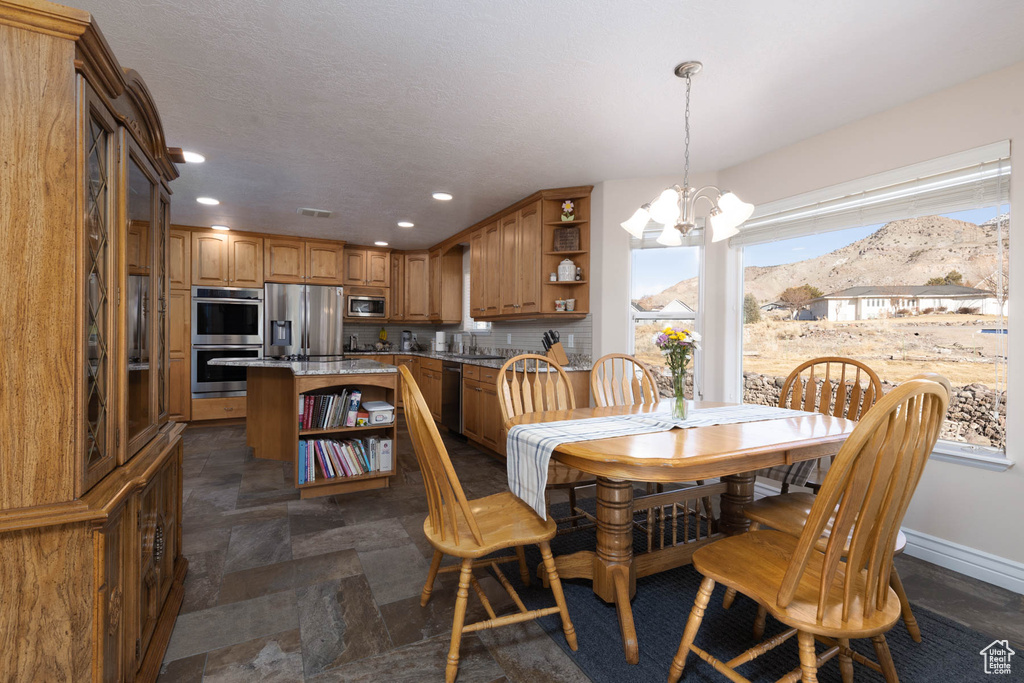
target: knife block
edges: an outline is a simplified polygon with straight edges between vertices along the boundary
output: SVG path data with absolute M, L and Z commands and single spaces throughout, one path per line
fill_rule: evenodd
M 569 361 L 563 346 L 560 342 L 555 342 L 549 349 L 546 354 L 548 358 L 549 358 L 561 366 L 567 365 Z

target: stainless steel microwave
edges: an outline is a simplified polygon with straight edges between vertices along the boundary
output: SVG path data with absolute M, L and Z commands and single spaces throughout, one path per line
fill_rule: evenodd
M 360 294 L 346 296 L 346 317 L 365 318 L 385 318 L 387 315 L 387 301 L 385 295 L 370 295 Z

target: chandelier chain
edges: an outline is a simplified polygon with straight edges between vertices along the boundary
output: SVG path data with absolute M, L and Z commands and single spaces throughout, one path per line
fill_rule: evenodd
M 690 136 L 690 103 L 691 77 L 687 74 L 686 81 L 686 97 L 684 123 L 685 121 L 684 158 L 685 163 L 684 170 L 684 188 L 689 188 L 689 183 L 688 179 L 690 166 L 689 156 Z

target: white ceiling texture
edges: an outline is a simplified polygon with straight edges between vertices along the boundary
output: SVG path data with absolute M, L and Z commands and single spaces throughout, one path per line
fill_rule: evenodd
M 706 69 L 694 80 L 691 157 L 694 170 L 716 170 L 1024 59 L 1024 2 L 1013 0 L 862 0 L 850 2 L 811 0 L 499 0 L 78 0 L 96 19 L 122 64 L 140 71 L 156 99 L 170 144 L 203 153 L 208 162 L 181 166 L 181 178 L 173 183 L 172 221 L 192 225 L 224 223 L 238 229 L 342 239 L 361 244 L 384 239 L 400 249 L 428 246 L 541 188 L 595 183 L 610 179 L 681 173 L 684 84 L 671 71 L 680 60 L 703 60 Z M 329 219 L 298 216 L 299 206 L 332 210 Z M 454 193 L 454 201 L 443 203 L 429 197 L 437 189 Z M 218 197 L 220 206 L 197 205 L 196 196 Z M 415 229 L 396 228 L 398 220 L 414 221 Z

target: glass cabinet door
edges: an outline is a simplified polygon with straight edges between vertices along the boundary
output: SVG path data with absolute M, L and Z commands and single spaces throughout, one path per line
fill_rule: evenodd
M 83 217 L 83 308 L 84 338 L 83 342 L 84 380 L 83 415 L 84 423 L 81 475 L 81 492 L 87 490 L 115 467 L 118 436 L 115 430 L 117 416 L 113 360 L 116 356 L 115 331 L 116 285 L 115 251 L 117 129 L 113 119 L 85 81 L 79 78 L 79 94 L 83 113 L 79 138 L 84 154 L 82 199 Z
M 160 352 L 155 347 L 158 314 L 156 252 L 158 241 L 156 231 L 157 196 L 154 177 L 134 144 L 124 132 L 127 144 L 126 231 L 127 288 L 124 300 L 126 361 L 127 365 L 127 433 L 128 444 L 126 457 L 130 457 L 151 438 L 157 424 L 156 385 L 156 368 Z
M 156 327 L 157 331 L 154 352 L 157 363 L 156 371 L 157 379 L 157 412 L 159 424 L 165 422 L 168 416 L 169 390 L 167 379 L 168 367 L 168 293 L 168 252 L 170 200 L 167 194 L 162 189 L 159 194 L 158 213 L 156 236 L 156 250 L 155 270 L 158 301 Z

